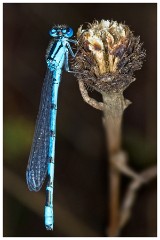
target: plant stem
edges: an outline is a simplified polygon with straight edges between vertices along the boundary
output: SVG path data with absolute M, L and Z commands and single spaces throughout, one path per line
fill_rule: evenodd
M 117 229 L 118 230 L 119 221 L 120 213 L 119 201 L 120 181 L 120 173 L 116 167 L 113 160 L 122 150 L 121 149 L 121 126 L 123 114 L 124 109 L 129 105 L 129 101 L 125 100 L 122 93 L 103 93 L 102 95 L 104 104 L 103 108 L 104 116 L 104 124 L 106 139 L 106 147 L 108 150 L 109 158 L 110 170 L 109 168 L 110 188 L 110 199 L 109 208 L 110 206 L 109 212 L 110 218 L 109 216 L 110 221 L 108 230 L 108 234 L 111 238 L 118 235 Z M 117 156 L 116 161 L 118 161 L 118 157 Z
M 136 173 L 127 163 L 128 158 L 126 153 L 121 148 L 121 127 L 124 109 L 125 110 L 131 102 L 123 97 L 123 93 L 102 93 L 103 102 L 98 102 L 94 99 L 89 97 L 88 92 L 82 80 L 79 80 L 79 88 L 84 101 L 94 108 L 103 111 L 104 115 L 103 121 L 105 130 L 106 140 L 106 149 L 108 149 L 110 166 L 109 171 L 110 182 L 109 217 L 109 228 L 107 228 L 107 235 L 111 237 L 119 236 L 120 232 L 127 222 L 131 214 L 131 210 L 138 190 L 141 186 L 156 177 L 156 166 L 152 167 L 140 173 Z M 132 179 L 121 205 L 119 199 L 120 191 L 120 187 L 121 173 L 128 177 Z M 108 178 L 107 183 L 108 185 Z M 108 201 L 107 204 L 108 207 Z

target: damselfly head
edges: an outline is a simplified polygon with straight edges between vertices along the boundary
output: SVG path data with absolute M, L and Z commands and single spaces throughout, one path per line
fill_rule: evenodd
M 57 26 L 54 26 L 49 32 L 50 36 L 57 38 L 61 38 L 64 37 L 69 38 L 73 36 L 73 29 L 69 27 L 61 25 Z

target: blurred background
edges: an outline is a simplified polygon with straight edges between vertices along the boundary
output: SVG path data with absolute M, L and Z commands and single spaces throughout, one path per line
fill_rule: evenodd
M 80 25 L 94 20 L 111 19 L 126 23 L 134 31 L 135 35 L 140 35 L 147 53 L 147 57 L 142 69 L 135 74 L 137 80 L 124 92 L 125 96 L 134 103 L 125 111 L 123 125 L 123 148 L 128 152 L 130 164 L 135 170 L 139 172 L 148 167 L 156 164 L 157 112 L 157 84 L 156 80 L 157 74 L 157 54 L 157 4 L 113 4 L 80 3 L 74 4 L 65 3 L 39 4 L 18 4 L 4 3 L 3 8 L 3 18 L 4 74 L 4 193 L 3 197 L 4 237 L 46 236 L 79 237 L 104 237 L 108 222 L 108 166 L 107 151 L 105 147 L 105 137 L 102 122 L 102 113 L 92 108 L 83 101 L 79 91 L 77 81 L 73 75 L 64 71 L 59 91 L 57 125 L 56 155 L 54 199 L 55 227 L 53 232 L 46 231 L 44 226 L 43 213 L 45 198 L 45 185 L 39 193 L 30 192 L 26 184 L 25 173 L 31 146 L 35 123 L 39 105 L 42 85 L 46 70 L 45 51 L 50 39 L 48 32 L 54 23 L 67 24 L 73 28 L 75 32 Z M 132 211 L 132 216 L 120 235 L 126 237 L 152 237 L 157 235 L 156 179 L 139 189 Z M 124 194 L 130 180 L 123 176 L 121 186 L 122 191 Z M 91 96 L 100 100 L 100 96 L 92 91 Z

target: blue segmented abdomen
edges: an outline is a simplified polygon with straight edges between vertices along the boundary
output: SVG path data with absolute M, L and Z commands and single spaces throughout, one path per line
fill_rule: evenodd
M 47 230 L 52 230 L 53 228 L 54 219 L 53 210 L 53 196 L 54 176 L 54 165 L 55 151 L 56 131 L 56 124 L 57 106 L 58 90 L 59 86 L 61 73 L 61 69 L 56 69 L 59 71 L 55 71 L 53 74 L 53 80 L 52 97 L 51 101 L 50 118 L 50 128 L 49 147 L 49 159 L 47 173 L 48 177 L 48 181 L 46 189 L 46 193 L 47 199 L 46 197 L 45 212 L 45 223 Z

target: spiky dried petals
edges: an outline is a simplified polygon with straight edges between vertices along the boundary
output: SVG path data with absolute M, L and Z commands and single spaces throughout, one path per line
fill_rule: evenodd
M 118 92 L 123 91 L 129 84 L 135 80 L 133 76 L 135 70 L 141 69 L 145 55 L 145 51 L 142 47 L 142 43 L 140 43 L 140 38 L 134 36 L 132 32 L 127 25 L 121 23 L 117 23 L 117 21 L 102 20 L 99 22 L 95 20 L 92 24 L 88 23 L 87 29 L 83 30 L 81 25 L 78 30 L 77 35 L 80 39 L 79 44 L 81 47 L 73 65 L 74 70 L 81 74 L 76 74 L 78 78 L 84 81 L 84 82 L 98 91 L 103 92 L 111 91 Z

